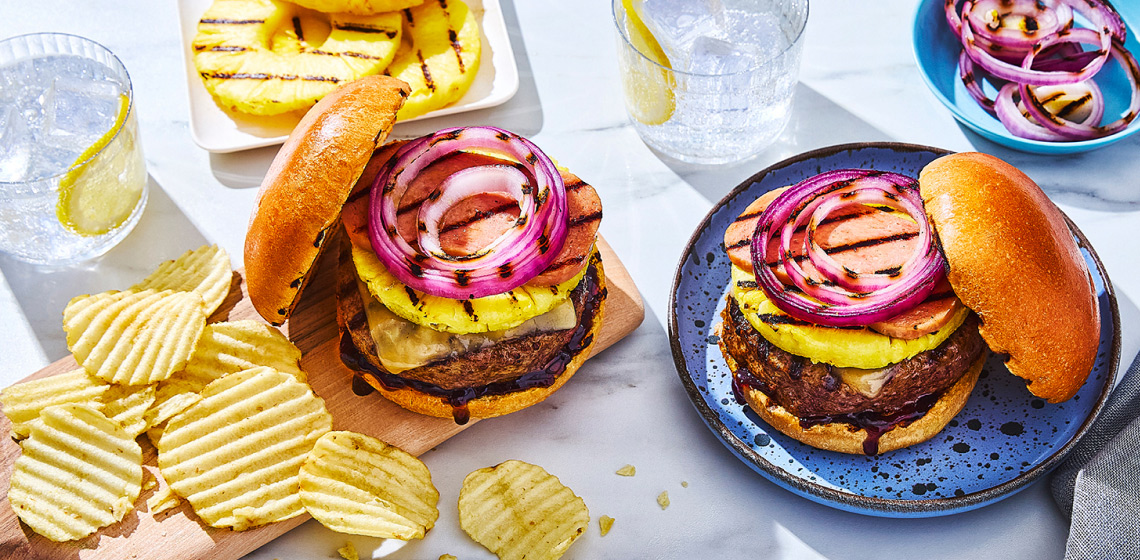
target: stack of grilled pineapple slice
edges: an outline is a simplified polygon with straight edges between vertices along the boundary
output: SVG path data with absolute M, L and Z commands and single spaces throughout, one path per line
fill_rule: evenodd
M 382 72 L 410 83 L 412 92 L 398 116 L 403 121 L 450 104 L 463 96 L 474 81 L 480 60 L 481 45 L 478 25 L 472 12 L 461 0 L 297 0 L 297 4 L 276 0 L 216 0 L 199 21 L 198 32 L 192 44 L 196 69 L 218 104 L 234 111 L 257 115 L 272 115 L 306 109 L 341 85 L 364 76 Z

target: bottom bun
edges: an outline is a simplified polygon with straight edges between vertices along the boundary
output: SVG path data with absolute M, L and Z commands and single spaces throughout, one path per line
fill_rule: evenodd
M 468 400 L 465 416 L 442 397 L 429 394 L 411 387 L 393 388 L 386 387 L 377 377 L 367 372 L 358 372 L 359 376 L 381 395 L 404 408 L 420 414 L 443 418 L 453 418 L 459 423 L 465 423 L 468 418 L 473 419 L 495 417 L 511 413 L 541 402 L 564 385 L 590 356 L 600 332 L 605 310 L 606 279 L 600 257 L 595 262 L 597 273 L 597 289 L 598 299 L 589 332 L 582 338 L 589 343 L 571 358 L 563 372 L 555 377 L 554 383 L 546 387 L 534 387 L 501 394 L 488 395 Z
M 816 448 L 851 454 L 866 454 L 867 431 L 842 422 L 815 425 L 805 429 L 800 425 L 800 419 L 761 391 L 752 387 L 745 387 L 744 396 L 751 409 L 772 427 L 786 435 Z M 960 379 L 946 390 L 925 415 L 909 424 L 890 429 L 880 436 L 877 448 L 879 454 L 918 444 L 931 438 L 942 430 L 964 407 L 977 381 L 988 353 L 984 353 L 972 363 Z M 738 365 L 728 352 L 723 353 L 729 367 L 735 373 Z

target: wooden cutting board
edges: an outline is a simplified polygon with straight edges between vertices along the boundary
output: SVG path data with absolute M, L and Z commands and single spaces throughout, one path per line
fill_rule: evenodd
M 0 436 L 0 558 L 7 560 L 27 559 L 172 560 L 235 560 L 308 520 L 308 515 L 242 532 L 208 527 L 197 520 L 187 502 L 152 517 L 145 502 L 159 487 L 143 491 L 132 512 L 121 521 L 82 540 L 56 544 L 22 526 L 6 498 L 13 465 L 21 450 L 12 439 Z M 375 394 L 361 398 L 351 391 L 352 374 L 339 359 L 339 335 L 335 317 L 335 256 L 331 250 L 322 261 L 285 330 L 289 337 L 303 352 L 302 365 L 316 394 L 323 398 L 334 419 L 334 430 L 349 430 L 371 435 L 419 455 L 466 428 L 455 424 L 452 420 L 429 417 L 409 412 Z M 644 307 L 633 281 L 610 247 L 599 238 L 608 291 L 603 323 L 593 354 L 600 352 L 634 330 L 643 321 Z M 240 272 L 236 272 L 230 296 L 210 321 L 260 319 L 248 299 Z M 73 358 L 68 356 L 29 376 L 24 381 L 71 371 L 78 367 Z M 155 451 L 144 436 L 139 438 L 146 466 L 157 473 Z M 0 414 L 0 434 L 10 433 L 11 425 L 6 417 Z

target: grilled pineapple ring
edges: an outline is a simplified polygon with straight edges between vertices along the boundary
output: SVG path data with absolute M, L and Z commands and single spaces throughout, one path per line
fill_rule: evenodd
M 757 287 L 755 275 L 733 264 L 731 268 L 731 294 L 752 326 L 774 345 L 790 353 L 810 358 L 814 362 L 821 362 L 840 367 L 867 369 L 883 368 L 939 346 L 965 321 L 971 311 L 963 306 L 942 329 L 915 339 L 905 340 L 884 335 L 867 328 L 837 328 L 809 324 L 793 320 L 771 302 L 761 287 Z
M 309 108 L 318 100 L 341 85 L 364 76 L 378 73 L 390 64 L 394 57 L 401 38 L 401 16 L 397 13 L 363 16 L 347 14 L 325 14 L 276 0 L 216 0 L 200 19 L 192 46 L 195 65 L 207 88 L 221 106 L 237 111 L 258 115 L 271 115 Z
M 406 320 L 440 331 L 456 334 L 465 334 L 507 330 L 518 326 L 535 317 L 547 312 L 568 299 L 570 293 L 582 279 L 588 267 L 584 267 L 576 276 L 556 286 L 521 286 L 505 293 L 464 300 L 458 300 L 424 294 L 405 285 L 393 276 L 370 248 L 352 244 L 352 257 L 359 277 L 368 287 L 370 293 L 389 310 Z
M 399 120 L 406 120 L 443 107 L 460 99 L 471 86 L 478 70 L 481 54 L 480 30 L 475 16 L 465 3 L 459 0 L 426 0 L 423 4 L 401 12 L 403 19 L 403 38 L 393 61 L 384 73 L 409 83 L 412 91 L 397 115 Z

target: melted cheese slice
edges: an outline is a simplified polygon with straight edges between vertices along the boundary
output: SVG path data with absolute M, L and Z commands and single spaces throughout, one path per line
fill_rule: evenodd
M 576 327 L 577 318 L 573 304 L 569 299 L 564 299 L 550 310 L 509 329 L 467 334 L 454 334 L 440 331 L 407 320 L 394 313 L 372 296 L 367 286 L 358 279 L 357 284 L 363 301 L 370 332 L 375 342 L 379 359 L 384 368 L 392 373 L 398 373 L 428 364 L 436 360 L 458 355 L 485 347 L 499 341 L 518 337 L 533 333 L 568 329 Z
M 963 306 L 939 331 L 908 340 L 883 335 L 867 328 L 840 328 L 809 324 L 793 319 L 775 306 L 757 284 L 754 275 L 734 265 L 731 270 L 731 294 L 750 324 L 766 339 L 776 346 L 790 353 L 843 368 L 858 368 L 872 370 L 883 368 L 939 346 L 964 322 L 970 311 Z

